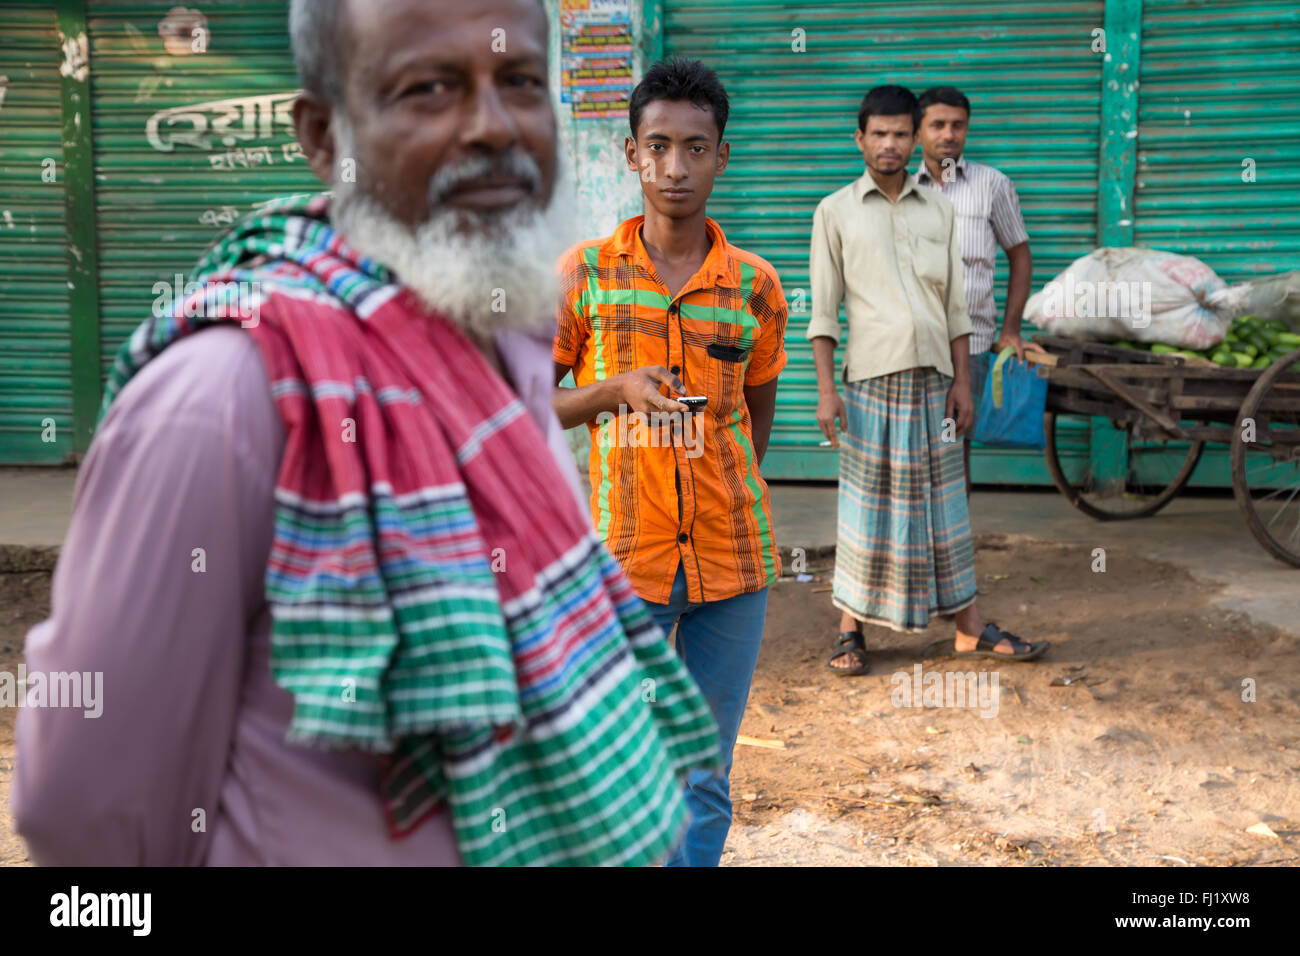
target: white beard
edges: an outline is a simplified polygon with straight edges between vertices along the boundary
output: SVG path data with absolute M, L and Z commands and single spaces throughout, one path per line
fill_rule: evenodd
M 395 218 L 356 184 L 334 180 L 330 218 L 335 227 L 355 250 L 389 268 L 426 308 L 442 314 L 475 337 L 488 338 L 493 332 L 510 330 L 552 334 L 555 326 L 555 306 L 558 290 L 556 261 L 574 241 L 572 184 L 564 157 L 549 204 L 544 210 L 529 202 L 499 214 L 473 217 L 442 207 L 414 230 Z M 353 150 L 338 150 L 340 156 L 355 156 Z

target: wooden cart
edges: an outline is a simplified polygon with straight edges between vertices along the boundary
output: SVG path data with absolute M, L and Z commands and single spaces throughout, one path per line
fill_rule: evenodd
M 1057 488 L 1080 510 L 1101 521 L 1152 516 L 1174 498 L 1190 479 L 1207 442 L 1229 446 L 1233 491 L 1248 527 L 1264 548 L 1278 558 L 1300 568 L 1300 373 L 1291 369 L 1300 359 L 1300 348 L 1262 370 L 1223 368 L 1207 361 L 1039 335 L 1028 358 L 1039 363 L 1049 382 L 1046 421 L 1046 462 Z

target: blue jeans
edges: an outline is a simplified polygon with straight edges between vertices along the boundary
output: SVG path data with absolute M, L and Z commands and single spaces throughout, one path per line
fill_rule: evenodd
M 715 602 L 688 603 L 684 570 L 679 566 L 667 605 L 646 602 L 646 606 L 667 637 L 677 623 L 676 650 L 707 701 L 718 725 L 724 769 L 720 777 L 698 768 L 688 774 L 686 800 L 692 818 L 684 841 L 665 862 L 664 866 L 718 866 L 732 819 L 729 780 L 733 750 L 747 701 L 752 676 L 758 657 L 765 622 L 767 588 Z

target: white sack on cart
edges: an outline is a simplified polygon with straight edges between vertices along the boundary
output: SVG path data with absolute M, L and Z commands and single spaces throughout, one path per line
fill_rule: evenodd
M 1211 295 L 1226 288 L 1226 284 L 1201 260 L 1160 250 L 1129 247 L 1106 247 L 1080 258 L 1028 300 L 1023 317 L 1052 335 L 1086 340 L 1158 342 L 1198 351 L 1221 342 L 1232 317 L 1211 307 Z

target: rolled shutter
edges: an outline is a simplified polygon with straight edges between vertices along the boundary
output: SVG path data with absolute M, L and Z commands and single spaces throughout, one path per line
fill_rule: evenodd
M 69 337 L 70 333 L 63 160 L 61 141 L 61 55 L 53 4 L 7 4 L 0 8 L 0 464 L 58 464 L 73 451 L 73 422 Z
M 726 137 L 732 144 L 730 166 L 716 186 L 709 208 L 732 242 L 768 259 L 777 268 L 792 309 L 786 343 L 791 360 L 780 381 L 776 416 L 764 474 L 776 478 L 832 478 L 838 473 L 836 453 L 818 447 L 822 437 L 815 423 L 816 381 L 810 344 L 806 341 L 809 238 L 813 212 L 820 199 L 861 174 L 864 162 L 853 141 L 859 100 L 871 86 L 897 82 L 919 92 L 936 85 L 956 85 L 972 100 L 972 128 L 965 155 L 1005 171 L 1018 189 L 1034 256 L 1035 288 L 1095 246 L 1101 55 L 1092 51 L 1092 31 L 1103 26 L 1102 2 L 906 3 L 857 2 L 793 4 L 727 0 L 664 0 L 664 51 L 698 57 L 718 72 L 733 102 Z M 977 450 L 999 481 L 1048 481 L 1038 452 Z M 999 257 L 996 286 L 1000 309 L 1006 283 L 1005 259 Z M 919 146 L 909 168 L 920 162 Z
M 177 274 L 187 275 L 201 254 L 235 217 L 274 197 L 323 189 L 302 157 L 287 121 L 289 99 L 298 87 L 287 31 L 287 3 L 280 1 L 209 2 L 187 8 L 202 15 L 200 20 L 173 13 L 176 3 L 90 0 L 88 13 L 93 83 L 97 226 L 99 243 L 102 360 L 106 370 L 123 339 L 148 315 L 160 297 L 173 295 Z

